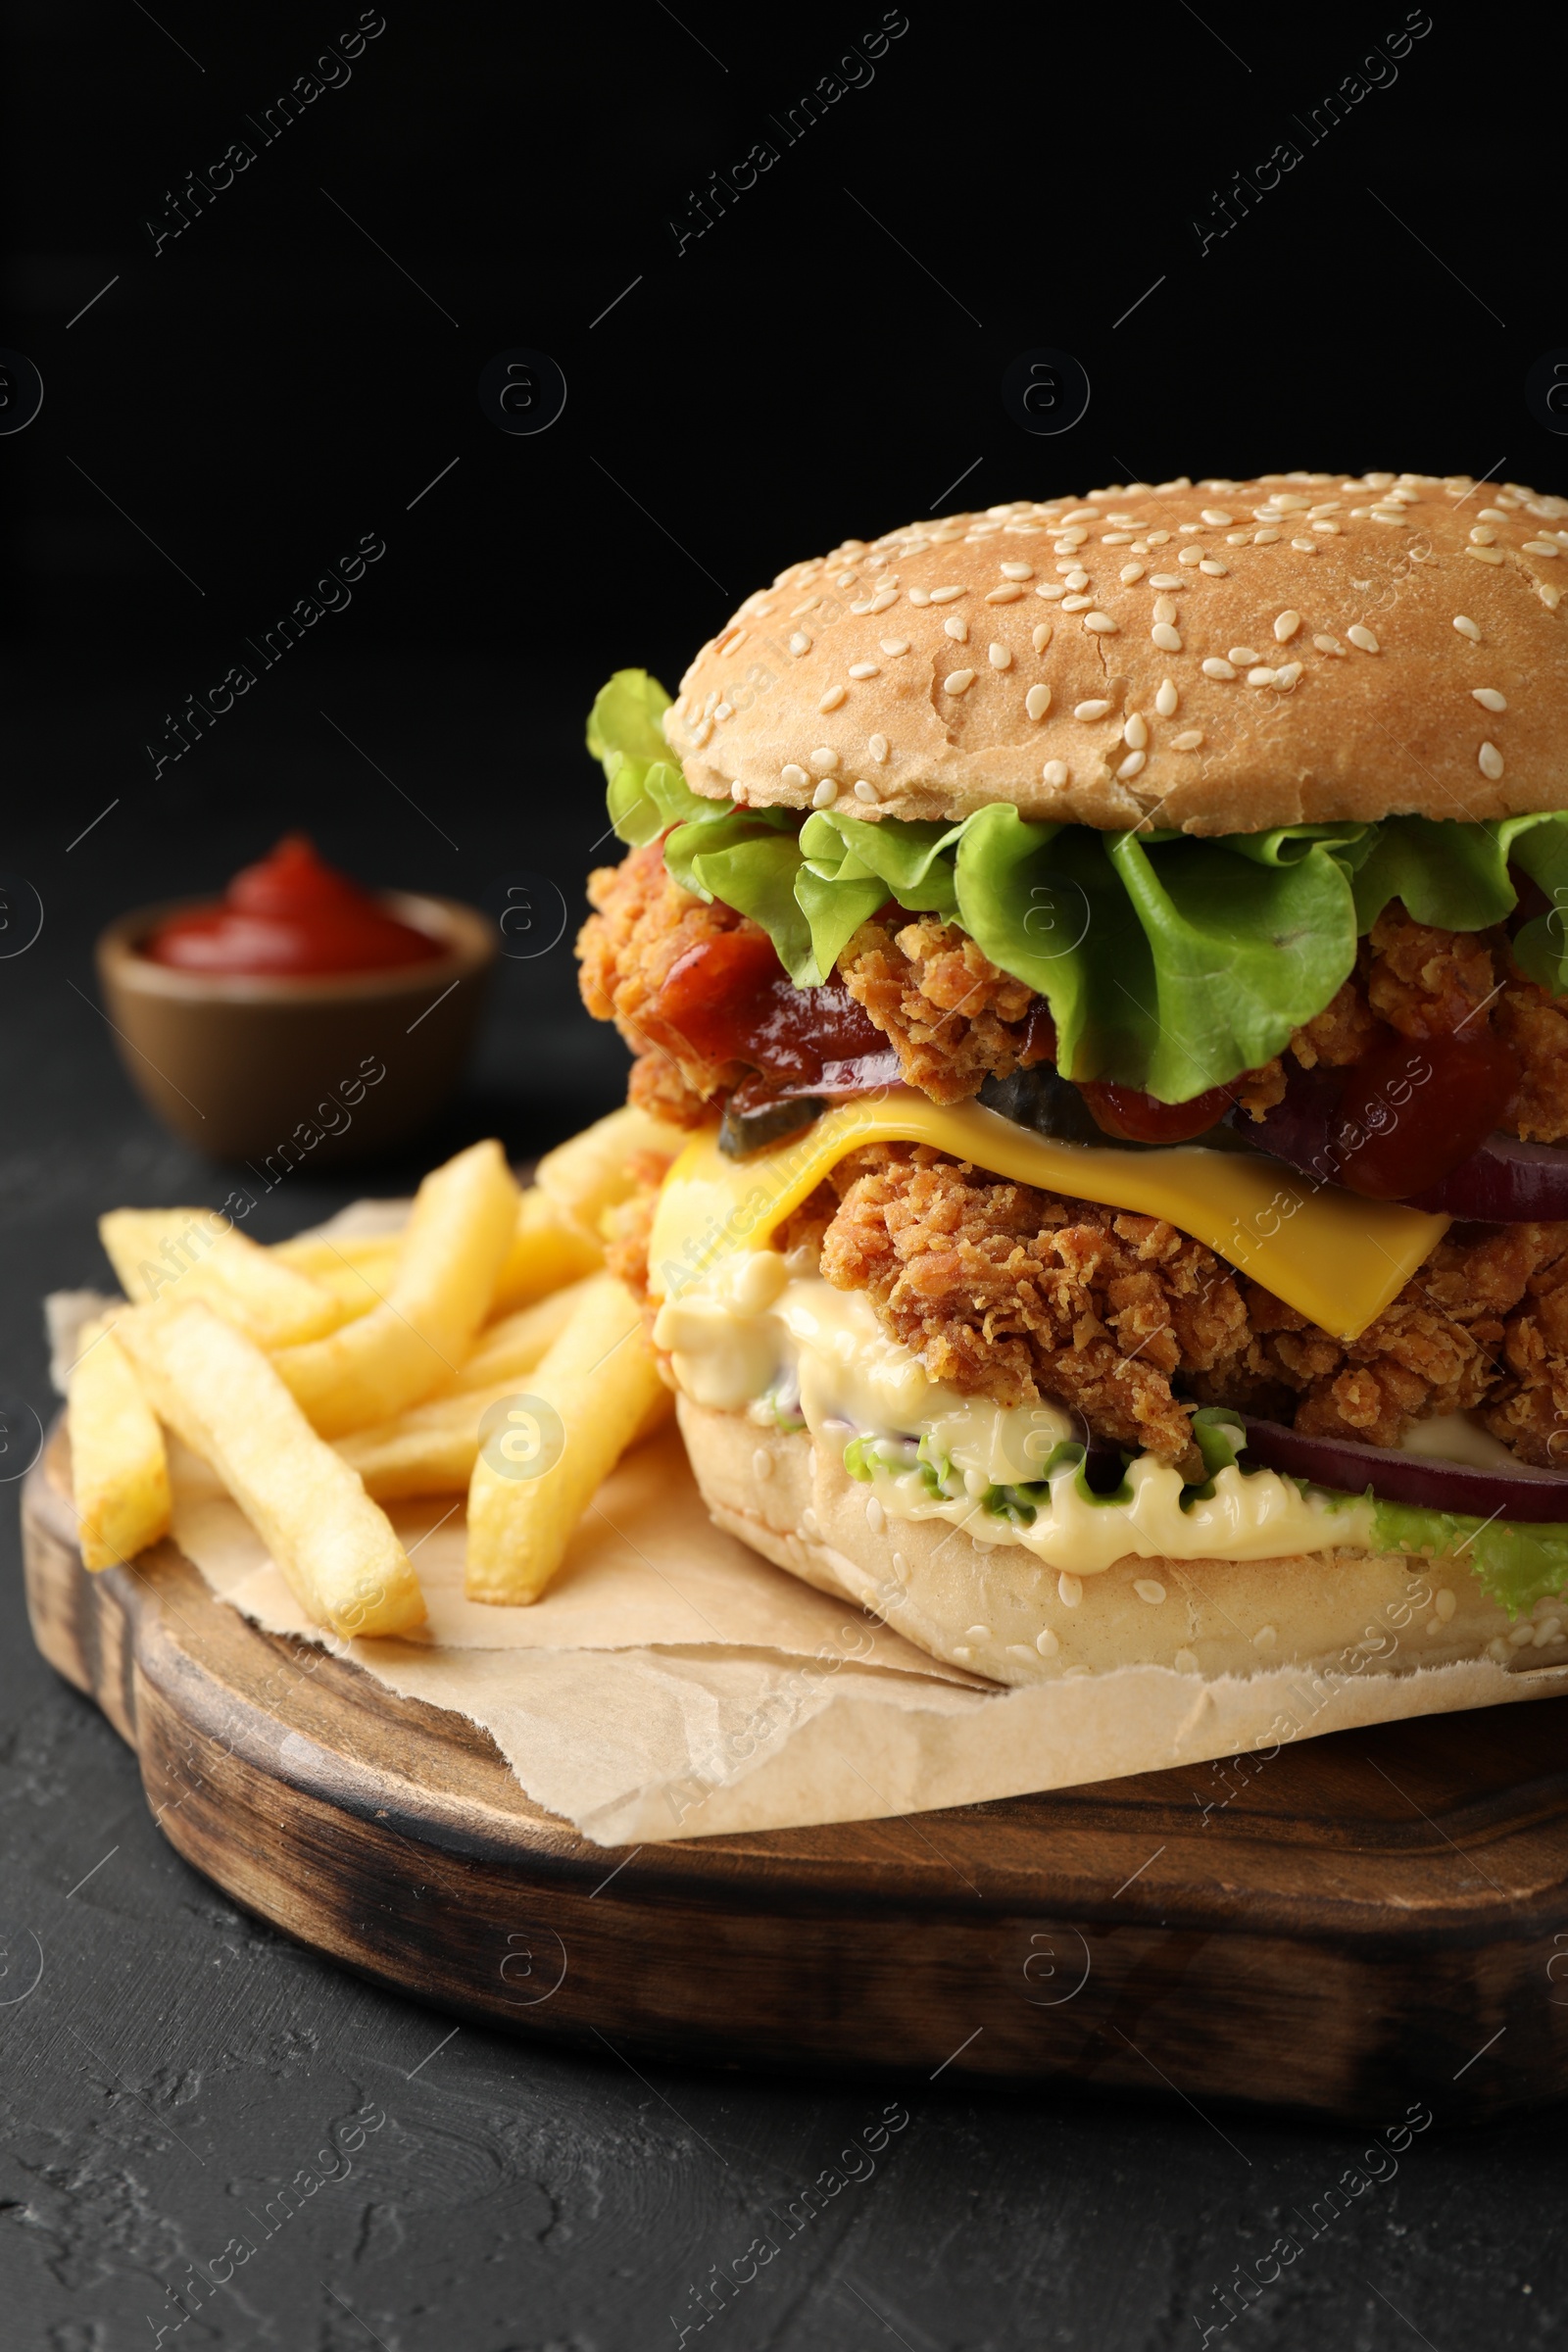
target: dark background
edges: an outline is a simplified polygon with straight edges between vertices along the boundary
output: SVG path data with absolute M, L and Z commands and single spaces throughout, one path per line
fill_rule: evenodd
M 502 966 L 479 1054 L 451 1114 L 401 1160 L 338 1179 L 305 1169 L 257 1212 L 263 1239 L 315 1219 L 359 1190 L 399 1190 L 443 1151 L 489 1131 L 525 1155 L 617 1100 L 625 1055 L 577 1006 L 568 947 L 604 817 L 582 715 L 612 667 L 646 663 L 668 683 L 747 592 L 796 558 L 936 512 L 1131 479 L 1298 466 L 1469 470 L 1563 489 L 1567 452 L 1525 406 L 1529 366 L 1568 340 L 1560 288 L 1559 34 L 1446 10 L 1315 144 L 1302 122 L 1406 13 L 1152 10 L 909 10 L 906 26 L 792 144 L 777 121 L 883 21 L 880 11 L 560 10 L 387 4 L 384 31 L 270 145 L 253 123 L 359 13 L 35 0 L 9 11 L 8 224 L 0 339 L 42 370 L 43 411 L 0 449 L 7 525 L 0 866 L 42 898 L 41 938 L 0 965 L 0 1388 L 48 1418 L 38 1297 L 104 1276 L 92 1220 L 110 1204 L 222 1199 L 229 1180 L 164 1136 L 136 1102 L 94 1004 L 91 940 L 126 905 L 212 887 L 293 825 L 365 879 L 471 898 L 521 868 L 557 885 L 571 918 L 552 952 Z M 352 2109 L 378 2100 L 389 2119 L 352 2179 L 300 2218 L 297 2238 L 181 2330 L 197 2346 L 464 2352 L 606 2352 L 674 2341 L 690 2286 L 747 2243 L 750 2215 L 812 2178 L 887 2094 L 858 2083 L 632 2073 L 466 2029 L 424 2065 L 449 2023 L 365 1988 L 239 1916 L 173 1858 L 148 1821 L 131 1757 L 30 1651 L 10 1527 L 1 1684 L 0 2341 L 75 2352 L 150 2343 L 164 2295 Z M 1211 2289 L 1337 2177 L 1366 2136 L 1273 2120 L 951 2093 L 919 2085 L 889 2156 L 711 2331 L 735 2347 L 1168 2348 L 1200 2343 Z M 1255 2345 L 1466 2348 L 1560 2341 L 1568 2283 L 1560 2226 L 1560 2122 L 1546 2115 L 1471 2135 L 1432 2132 L 1241 2326 Z M 156 777 L 148 745 L 367 532 L 388 552 L 227 716 Z M 1002 407 L 1004 368 L 1038 345 L 1075 354 L 1094 388 L 1086 416 L 1058 438 L 1026 435 Z M 480 368 L 516 345 L 553 356 L 569 396 L 547 433 L 503 435 L 479 409 Z M 173 196 L 237 139 L 256 160 L 154 253 Z M 1216 196 L 1287 139 L 1302 160 L 1222 235 Z M 692 197 L 766 138 L 779 160 L 701 233 Z

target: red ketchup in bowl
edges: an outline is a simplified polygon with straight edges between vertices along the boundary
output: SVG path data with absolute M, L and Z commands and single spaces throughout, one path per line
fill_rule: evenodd
M 196 974 L 291 978 L 377 971 L 438 958 L 445 951 L 439 941 L 389 913 L 377 898 L 319 859 L 307 836 L 290 833 L 264 859 L 238 872 L 219 903 L 170 917 L 151 936 L 140 951 L 149 959 Z

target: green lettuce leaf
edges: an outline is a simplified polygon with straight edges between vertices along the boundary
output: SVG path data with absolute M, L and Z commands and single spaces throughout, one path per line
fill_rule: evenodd
M 795 883 L 802 866 L 792 809 L 720 809 L 717 820 L 706 820 L 679 827 L 665 844 L 665 867 L 681 885 L 706 901 L 718 900 L 756 921 L 769 936 L 780 960 L 798 987 L 819 987 L 825 977 L 813 954 L 810 926 L 795 896 Z
M 659 681 L 645 670 L 623 670 L 614 674 L 596 699 L 587 724 L 587 748 L 603 764 L 607 780 L 607 808 L 614 832 L 628 846 L 642 846 L 675 824 L 708 822 L 729 814 L 729 803 L 710 801 L 691 792 L 669 751 L 659 722 L 671 699 Z
M 957 918 L 991 959 L 1046 996 L 1058 1036 L 1058 1067 L 1072 1080 L 1105 1079 L 1138 1087 L 1168 1102 L 1185 1102 L 1274 1056 L 1300 1024 L 1322 1009 L 1353 967 L 1356 946 L 1355 905 L 1340 847 L 1359 849 L 1365 828 L 1301 828 L 1206 840 L 1026 823 L 1009 805 L 980 809 L 965 825 L 956 851 Z
M 1500 1522 L 1382 1501 L 1367 1490 L 1373 1504 L 1373 1540 L 1378 1546 L 1464 1560 L 1489 1595 L 1516 1618 L 1542 1597 L 1561 1592 L 1568 1581 L 1568 1524 L 1544 1525 Z
M 962 824 L 892 819 L 871 822 L 836 812 L 814 812 L 806 818 L 800 837 L 803 865 L 794 885 L 797 899 L 809 923 L 817 967 L 825 974 L 831 971 L 853 933 L 891 898 L 907 910 L 940 912 L 946 920 L 956 912 L 956 898 L 951 851 L 963 831 Z

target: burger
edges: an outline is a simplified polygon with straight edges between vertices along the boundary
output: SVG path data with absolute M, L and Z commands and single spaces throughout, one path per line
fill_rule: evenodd
M 1285 1667 L 1393 1674 L 1477 1663 L 1513 1674 L 1568 1660 L 1568 501 L 1460 475 L 1295 473 L 1117 488 L 946 516 L 789 566 L 699 652 L 673 702 L 646 671 L 621 670 L 600 694 L 588 728 L 625 858 L 594 875 L 579 950 L 583 998 L 632 1048 L 631 1100 L 684 1138 L 646 1165 L 613 1245 L 646 1301 L 696 1478 L 714 1520 L 784 1569 L 867 1606 L 933 1655 L 1008 1686 L 1150 1665 L 1207 1680 Z

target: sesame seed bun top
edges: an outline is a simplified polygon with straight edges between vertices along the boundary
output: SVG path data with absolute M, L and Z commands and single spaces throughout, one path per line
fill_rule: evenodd
M 1568 807 L 1568 500 L 1466 476 L 1293 473 L 1236 482 L 1142 484 L 1044 502 L 1022 501 L 911 526 L 791 567 L 747 602 L 690 666 L 664 728 L 694 791 L 757 806 L 833 806 L 857 814 L 958 818 L 988 802 L 1010 801 L 1026 815 L 1119 829 L 1144 819 L 1203 834 L 1408 813 L 1468 821 Z

